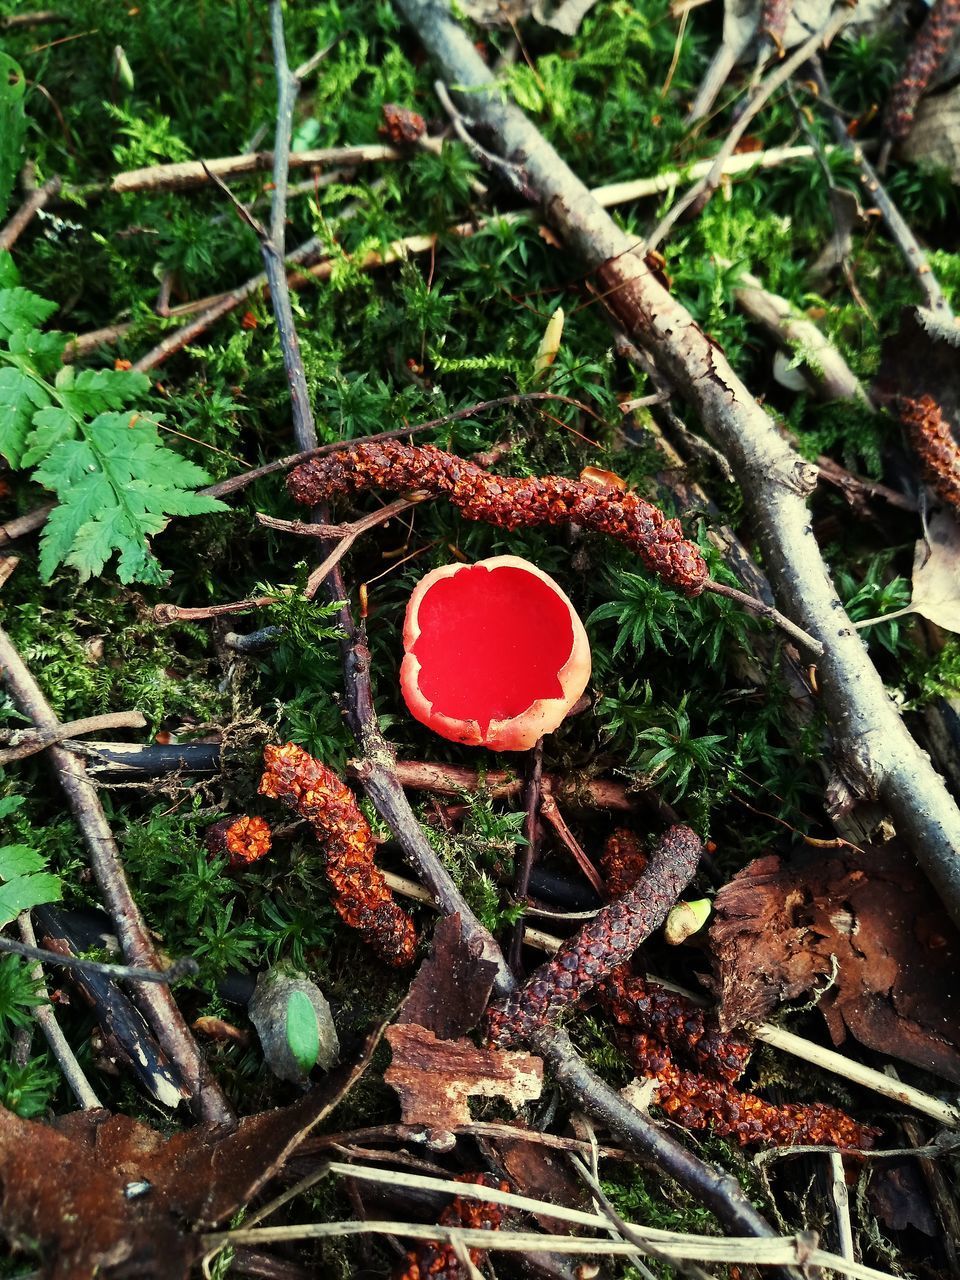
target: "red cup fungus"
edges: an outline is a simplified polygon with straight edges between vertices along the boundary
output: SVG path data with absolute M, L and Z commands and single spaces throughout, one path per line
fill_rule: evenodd
M 403 636 L 405 653 L 400 672 L 401 689 L 408 708 L 417 719 L 443 737 L 467 745 L 518 751 L 528 749 L 543 735 L 556 729 L 585 689 L 591 670 L 589 642 L 582 623 L 566 594 L 548 575 L 522 558 L 506 555 L 471 564 L 456 563 L 438 568 L 425 576 L 412 593 L 406 612 Z

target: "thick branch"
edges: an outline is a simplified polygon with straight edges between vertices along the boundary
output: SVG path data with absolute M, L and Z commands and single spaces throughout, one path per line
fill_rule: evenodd
M 960 924 L 960 811 L 937 773 L 907 731 L 840 602 L 812 532 L 806 498 L 817 480 L 815 471 L 790 448 L 716 346 L 634 252 L 634 242 L 613 221 L 522 112 L 506 100 L 465 32 L 453 21 L 447 9 L 431 0 L 396 0 L 449 81 L 463 87 L 471 114 L 493 131 L 502 152 L 523 166 L 529 186 L 536 191 L 547 218 L 596 275 L 602 296 L 619 323 L 651 356 L 698 412 L 705 427 L 731 463 L 751 509 L 758 538 L 782 610 L 825 645 L 819 671 L 825 706 L 846 771 L 860 778 L 866 791 L 878 791 L 954 918 Z

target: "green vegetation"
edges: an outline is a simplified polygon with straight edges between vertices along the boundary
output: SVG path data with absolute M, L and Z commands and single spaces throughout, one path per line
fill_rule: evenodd
M 67 28 L 6 31 L 0 62 L 0 219 L 20 201 L 15 175 L 29 158 L 39 183 L 58 173 L 65 187 L 0 263 L 0 451 L 9 463 L 1 520 L 58 500 L 47 527 L 18 544 L 19 565 L 0 596 L 3 624 L 63 719 L 136 707 L 156 734 L 222 741 L 224 770 L 213 777 L 176 776 L 102 791 L 137 899 L 168 954 L 196 956 L 201 974 L 180 996 L 189 1014 L 244 1020 L 216 985 L 227 974 L 277 962 L 310 972 L 356 1034 L 394 1007 L 407 982 L 383 971 L 332 913 L 320 854 L 301 826 L 288 829 L 267 861 L 237 872 L 203 848 L 204 829 L 225 814 L 260 812 L 276 826 L 289 816 L 256 795 L 263 743 L 291 738 L 341 772 L 357 750 L 343 719 L 337 607 L 305 602 L 301 587 L 318 561 L 315 543 L 262 527 L 255 512 L 299 516 L 275 474 L 219 502 L 198 488 L 293 451 L 287 382 L 269 300 L 255 296 L 146 377 L 126 367 L 184 321 L 156 308 L 158 288 L 173 307 L 237 286 L 261 268 L 257 239 L 215 187 L 112 193 L 105 187 L 120 171 L 270 146 L 276 102 L 265 7 L 242 1 L 157 0 L 139 5 L 72 0 Z M 647 409 L 623 418 L 617 401 L 654 391 L 644 374 L 618 358 L 600 304 L 573 258 L 542 235 L 534 216 L 455 140 L 438 153 L 415 148 L 398 161 L 292 178 L 287 246 L 319 236 L 333 266 L 293 294 L 300 342 L 322 443 L 398 428 L 516 391 L 549 389 L 587 405 L 522 403 L 441 427 L 425 439 L 467 455 L 496 449 L 498 470 L 522 475 L 605 468 L 681 517 L 719 579 L 735 582 L 712 537 L 723 526 L 751 541 L 739 493 L 703 460 L 690 463 L 717 506 L 694 506 L 670 487 L 674 474 Z M 382 726 L 401 757 L 522 771 L 522 765 L 433 738 L 406 713 L 397 688 L 403 608 L 418 577 L 450 559 L 517 553 L 556 577 L 587 622 L 594 655 L 593 703 L 547 742 L 545 768 L 578 779 L 613 776 L 657 793 L 718 846 L 717 866 L 732 872 L 760 851 L 831 833 L 822 805 L 823 728 L 817 707 L 799 724 L 771 630 L 725 598 L 686 599 L 643 574 L 624 549 L 578 531 L 500 530 L 464 521 L 441 502 L 425 503 L 360 540 L 344 562 L 352 609 L 365 581 L 374 691 Z M 744 269 L 818 319 L 859 376 L 868 381 L 915 288 L 894 247 L 878 233 L 854 236 L 855 299 L 841 277 L 811 285 L 806 270 L 832 235 L 829 183 L 814 158 L 738 178 L 693 221 L 679 225 L 663 250 L 671 286 L 810 458 L 823 452 L 880 478 L 899 440 L 893 420 L 850 405 L 825 405 L 776 383 L 770 342 L 737 308 L 734 292 Z M 683 115 L 718 38 L 719 15 L 695 10 L 680 46 L 666 0 L 603 0 L 572 39 L 534 27 L 528 52 L 505 72 L 509 90 L 591 186 L 682 168 L 716 150 L 726 115 L 690 136 Z M 291 64 L 331 46 L 299 100 L 294 149 L 377 142 L 383 104 L 397 101 L 436 123 L 443 115 L 415 38 L 386 0 L 291 5 L 286 17 Z M 69 907 L 99 905 L 62 799 L 37 756 L 0 773 L 0 802 L 31 858 L 0 848 L 0 894 L 58 886 Z M 522 912 L 508 896 L 524 823 L 519 804 L 477 795 L 450 821 L 443 805 L 421 801 L 425 829 L 485 924 L 501 930 Z M 41 996 L 21 961 L 0 958 L 0 1101 L 27 1116 L 70 1104 L 37 1038 L 25 1066 L 2 1061 Z M 854 619 L 889 613 L 906 602 L 915 525 L 894 521 L 889 539 L 866 527 L 833 561 Z M 870 627 L 868 639 L 886 677 L 912 708 L 960 690 L 960 643 L 949 640 L 932 662 L 916 617 Z M 890 186 L 918 234 L 942 246 L 932 260 L 946 291 L 960 304 L 960 256 L 942 233 L 957 195 L 942 179 L 901 168 Z M 836 98 L 854 114 L 881 100 L 901 53 L 885 36 L 838 39 L 827 63 Z M 266 1075 L 257 1051 L 225 1043 L 209 1049 L 213 1069 L 245 1113 L 292 1095 Z M 607 1186 L 620 1212 L 659 1225 L 701 1230 L 701 1210 L 636 1178 Z M 259 596 L 274 603 L 211 623 L 155 623 L 154 605 L 206 606 Z M 760 147 L 793 143 L 798 123 L 789 98 L 778 95 L 754 125 Z M 405 235 L 437 233 L 436 247 L 376 272 L 363 269 L 364 255 Z M 567 312 L 560 352 L 546 377 L 534 379 L 534 357 L 557 303 Z M 590 854 L 600 851 L 610 814 L 566 814 Z M 238 655 L 224 634 L 279 626 L 274 647 Z M 831 536 L 850 518 L 840 496 L 818 494 L 813 514 Z M 266 216 L 270 173 L 231 181 L 239 198 Z M 639 235 L 657 221 L 657 203 L 639 200 L 616 211 L 624 228 Z M 65 365 L 67 337 L 113 326 L 119 334 Z M 394 1119 L 393 1100 L 371 1085 L 359 1122 Z M 141 1106 L 121 1078 L 96 1077 L 107 1105 Z M 76 1006 L 59 1012 L 73 1044 L 89 1042 L 90 1016 Z M 826 161 L 832 183 L 857 191 L 851 163 L 835 152 Z M 492 60 L 512 41 L 508 28 L 478 31 Z M 812 98 L 800 106 L 821 147 L 831 139 Z M 547 864 L 571 875 L 568 855 L 547 839 Z M 24 720 L 0 694 L 0 723 L 11 730 Z M 335 519 L 375 508 L 373 497 L 336 511 Z M 468 237 L 449 228 L 491 213 Z M 310 1057 L 309 1022 L 293 1051 Z

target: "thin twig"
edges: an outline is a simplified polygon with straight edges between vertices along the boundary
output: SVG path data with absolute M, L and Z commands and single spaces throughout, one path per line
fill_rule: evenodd
M 160 970 L 152 939 L 131 893 L 122 866 L 118 848 L 106 818 L 97 790 L 88 777 L 84 763 L 58 744 L 46 749 L 88 848 L 91 867 L 117 933 L 124 957 L 132 967 Z M 230 1123 L 233 1118 L 232 1109 L 215 1081 L 208 1074 L 199 1049 L 167 985 L 141 981 L 137 997 L 165 1053 L 181 1077 L 200 1118 L 219 1123 Z M 0 628 L 0 666 L 9 694 L 37 729 L 53 731 L 60 725 L 42 692 L 5 631 Z
M 773 606 L 756 597 L 724 583 L 709 578 L 703 591 L 716 595 L 732 599 L 751 612 L 770 621 L 796 642 L 817 656 L 822 656 L 825 651 L 824 645 L 789 619 Z
M 0 30 L 9 31 L 40 25 L 64 23 L 68 21 L 67 15 L 51 10 L 43 10 L 9 15 L 0 19 Z
M 0 231 L 0 250 L 10 250 L 37 213 L 59 193 L 62 183 L 60 176 L 54 176 L 38 188 L 30 192 L 23 204 Z
M 607 899 L 606 887 L 596 868 L 573 834 L 562 815 L 552 790 L 548 789 L 541 799 L 541 815 L 550 823 L 559 838 L 572 856 L 585 877 L 602 900 Z
M 61 1070 L 67 1083 L 78 1103 L 85 1110 L 101 1109 L 103 1104 L 87 1079 L 55 1016 L 52 1004 L 45 1000 L 35 1006 L 34 1015 Z M 23 944 L 17 944 L 6 938 L 0 938 L 0 947 L 38 961 L 46 954 L 37 947 L 29 911 L 22 911 L 17 919 Z M 31 967 L 31 975 L 37 983 L 43 986 L 44 976 L 39 964 Z
M 852 18 L 854 9 L 844 6 L 833 13 L 820 29 L 771 72 L 759 86 L 727 133 L 707 175 L 695 184 L 664 216 L 645 243 L 646 251 L 655 250 L 680 217 L 688 210 L 700 213 L 722 180 L 725 161 L 730 157 L 752 121 L 775 92 L 786 83 L 795 71 L 822 47 L 826 46 Z
M 43 526 L 56 504 L 52 503 L 47 503 L 25 514 L 0 525 L 0 548 Z
M 197 963 L 191 958 L 182 958 L 165 969 L 154 969 L 88 960 L 80 957 L 66 956 L 58 952 L 38 947 L 34 941 L 18 943 L 14 940 L 0 936 L 0 951 L 14 954 L 43 963 L 102 975 L 115 980 L 128 979 L 171 986 L 185 978 L 196 976 L 199 970 Z
M 148 722 L 141 712 L 127 711 L 93 716 L 60 724 L 57 728 L 44 731 L 30 730 L 17 730 L 6 738 L 11 745 L 0 749 L 0 766 L 28 757 L 41 751 L 50 745 L 71 737 L 79 737 L 109 729 L 143 729 Z
M 258 151 L 207 160 L 164 164 L 119 173 L 108 183 L 89 184 L 79 188 L 78 193 L 86 198 L 108 194 L 124 194 L 135 192 L 177 191 L 205 186 L 214 175 L 221 179 L 243 177 L 273 169 L 275 162 L 274 151 Z M 409 157 L 409 150 L 384 144 L 363 144 L 305 150 L 289 154 L 289 167 L 297 169 L 321 169 L 329 165 L 350 168 L 365 164 L 401 161 Z M 426 138 L 421 141 L 425 147 L 439 153 L 443 140 Z
M 481 145 L 469 132 L 470 121 L 459 112 L 452 100 L 445 84 L 440 79 L 434 82 L 434 91 L 450 120 L 457 135 L 468 149 L 488 171 L 499 173 L 513 190 L 525 198 L 527 194 L 522 173 L 519 167 L 508 160 L 491 152 Z
M 839 1253 L 848 1262 L 855 1260 L 854 1245 L 850 1216 L 849 1196 L 846 1181 L 843 1157 L 840 1152 L 829 1152 L 828 1158 L 830 1167 L 831 1193 L 836 1215 Z
M 839 144 L 851 157 L 859 168 L 861 186 L 880 212 L 891 236 L 900 249 L 930 309 L 949 320 L 953 313 L 926 255 L 909 226 L 863 153 L 861 145 L 849 136 L 842 118 L 837 110 L 833 108 L 831 94 L 819 58 L 813 58 L 812 63 L 814 80 L 829 113 L 832 129 Z
M 534 746 L 528 760 L 529 767 L 525 787 L 524 845 L 519 854 L 515 876 L 513 895 L 516 903 L 523 904 L 529 891 L 530 875 L 533 865 L 539 854 L 540 830 L 540 809 L 542 798 L 543 760 L 543 737 Z M 520 973 L 524 930 L 524 923 L 521 917 L 513 926 L 507 950 L 507 961 L 514 974 Z

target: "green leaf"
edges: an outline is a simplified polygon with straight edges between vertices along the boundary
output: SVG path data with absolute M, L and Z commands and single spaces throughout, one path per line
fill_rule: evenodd
M 316 1064 L 319 1051 L 319 1026 L 313 1005 L 308 997 L 303 991 L 295 990 L 289 994 L 286 1007 L 286 1035 L 288 1047 L 297 1064 L 305 1075 L 309 1073 Z
M 20 166 L 22 147 L 26 124 L 24 108 L 25 78 L 20 66 L 7 54 L 0 52 L 0 219 L 4 219 Z
M 20 460 L 21 467 L 31 467 L 42 461 L 60 444 L 75 437 L 78 430 L 77 423 L 67 410 L 56 406 L 48 406 L 35 413 L 33 417 L 33 430 L 28 434 Z
M 44 859 L 35 849 L 28 845 L 18 844 L 0 846 L 0 880 L 11 880 L 18 876 L 30 874 L 44 869 L 45 865 Z
M 10 923 L 23 911 L 47 903 L 60 900 L 62 896 L 62 886 L 59 877 L 50 873 L 39 873 L 16 877 L 0 887 L 0 927 Z
M 44 299 L 21 286 L 0 290 L 0 336 L 6 337 L 19 330 L 35 330 L 57 310 L 57 304 Z
M 24 797 L 14 795 L 0 798 L 0 820 L 4 819 L 23 805 L 24 801 Z
M 100 573 L 114 553 L 119 553 L 118 573 L 122 583 L 141 582 L 161 585 L 165 579 L 147 540 L 164 528 L 170 516 L 206 514 L 227 509 L 219 500 L 190 491 L 209 480 L 204 470 L 162 445 L 155 422 L 134 413 L 101 413 L 92 423 L 79 425 L 84 439 L 67 439 L 58 444 L 35 473 L 35 480 L 54 491 L 60 503 L 51 515 L 41 539 L 40 575 L 48 582 L 61 562 L 76 568 L 82 581 Z M 44 421 L 56 425 L 59 420 L 48 417 Z
M 137 371 L 108 370 L 84 370 L 78 373 L 71 386 L 60 393 L 63 406 L 79 417 L 92 417 L 105 411 L 122 409 L 144 395 L 149 390 L 150 382 L 148 376 Z
M 49 399 L 42 385 L 16 367 L 0 367 L 0 452 L 13 468 L 20 467 L 25 440 L 30 431 L 35 413 L 49 403 Z

